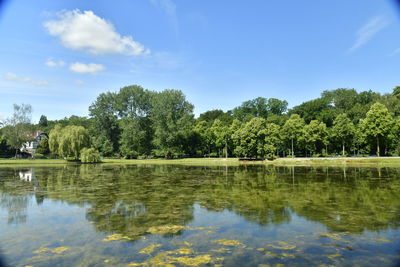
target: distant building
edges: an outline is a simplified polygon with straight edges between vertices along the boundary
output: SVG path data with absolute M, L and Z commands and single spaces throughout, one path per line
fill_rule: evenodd
M 30 134 L 29 133 L 29 137 L 32 140 L 25 143 L 24 143 L 20 150 L 22 151 L 20 152 L 25 152 L 29 154 L 34 155 L 38 146 L 43 138 L 47 138 L 48 140 L 48 135 L 45 133 L 41 131 L 36 131 Z

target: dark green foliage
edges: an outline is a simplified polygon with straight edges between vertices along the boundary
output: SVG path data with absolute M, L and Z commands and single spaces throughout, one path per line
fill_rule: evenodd
M 43 114 L 39 123 L 35 128 L 51 133 L 48 145 L 50 150 L 61 156 L 76 158 L 80 150 L 70 151 L 63 146 L 68 143 L 62 138 L 62 132 L 69 127 L 80 127 L 80 133 L 87 132 L 88 140 L 85 139 L 85 146 L 91 146 L 107 157 L 144 158 L 161 157 L 167 158 L 190 157 L 222 157 L 233 156 L 257 158 L 295 156 L 344 155 L 400 155 L 400 87 L 395 87 L 392 93 L 381 95 L 370 90 L 361 92 L 351 89 L 342 88 L 322 92 L 320 97 L 303 103 L 287 111 L 287 101 L 271 98 L 259 97 L 245 102 L 230 111 L 216 109 L 204 112 L 195 120 L 193 113 L 194 106 L 187 101 L 183 93 L 178 90 L 166 90 L 159 92 L 149 90 L 137 85 L 122 87 L 118 92 L 101 93 L 89 108 L 89 118 L 74 116 L 56 121 L 47 120 Z M 0 139 L 0 156 L 8 153 L 10 147 L 18 149 L 29 133 L 30 123 L 21 121 L 22 123 L 8 124 L 1 129 L 1 134 L 7 136 L 7 145 Z M 37 152 L 45 155 L 49 152 L 40 145 Z M 18 135 L 18 145 L 13 145 Z M 29 118 L 29 112 L 25 112 L 25 117 Z
M 154 132 L 153 143 L 155 147 L 154 151 L 157 157 L 158 156 L 169 158 L 181 157 L 187 152 L 184 146 L 194 124 L 193 113 L 193 105 L 188 102 L 182 92 L 177 90 L 165 90 L 155 95 L 153 102 L 153 106 L 151 119 L 152 119 Z
M 42 138 L 41 141 L 36 150 L 36 154 L 39 153 L 44 155 L 48 155 L 50 152 L 48 140 L 47 138 Z M 37 155 L 36 156 L 37 158 Z
M 288 105 L 287 101 L 283 101 L 278 99 L 272 98 L 269 99 L 261 97 L 259 97 L 252 100 L 246 101 L 242 103 L 242 105 L 236 108 L 232 111 L 234 118 L 244 121 L 248 121 L 254 117 L 267 119 L 266 118 L 272 114 L 277 115 L 282 115 L 287 109 L 287 105 Z
M 48 125 L 48 121 L 46 116 L 45 115 L 41 115 L 38 125 L 41 127 L 47 127 Z
M 0 157 L 2 158 L 6 158 L 11 157 L 13 156 L 15 152 L 14 151 L 7 143 L 7 138 L 4 136 L 0 136 Z
M 213 121 L 217 119 L 221 121 L 224 125 L 230 125 L 232 122 L 233 118 L 231 112 L 225 112 L 221 110 L 216 109 L 214 110 L 207 111 L 199 115 L 198 121 L 205 121 L 211 124 L 212 124 Z

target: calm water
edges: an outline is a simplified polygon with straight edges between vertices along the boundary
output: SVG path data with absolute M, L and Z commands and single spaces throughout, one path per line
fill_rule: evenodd
M 78 166 L 19 168 L 0 168 L 0 255 L 3 261 L 10 266 L 261 266 L 305 266 L 309 265 L 326 266 L 398 266 L 400 261 L 400 168 L 327 168 L 242 166 L 234 167 L 134 166 L 84 165 Z

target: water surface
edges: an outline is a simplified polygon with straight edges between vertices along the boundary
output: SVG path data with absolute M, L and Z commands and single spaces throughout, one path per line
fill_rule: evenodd
M 53 167 L 11 168 L 0 168 L 0 255 L 4 262 L 11 266 L 261 266 L 278 266 L 282 264 L 292 266 L 319 265 L 352 266 L 397 266 L 400 262 L 400 168 L 327 168 L 243 166 L 237 167 L 201 167 L 130 165 L 124 166 L 94 165 L 68 166 Z

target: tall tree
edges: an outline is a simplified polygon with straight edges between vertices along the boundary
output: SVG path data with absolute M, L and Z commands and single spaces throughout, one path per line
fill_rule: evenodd
M 194 106 L 187 101 L 183 93 L 179 90 L 174 90 L 168 89 L 156 94 L 153 99 L 152 120 L 154 128 L 154 137 L 153 142 L 155 146 L 155 151 L 157 155 L 166 157 L 167 158 L 182 156 L 185 152 L 183 145 L 190 134 L 194 122 L 193 107 Z
M 294 156 L 294 146 L 302 136 L 303 132 L 303 128 L 305 124 L 303 119 L 297 114 L 292 114 L 288 120 L 285 123 L 282 129 L 283 131 L 283 135 L 284 139 L 291 142 L 291 154 L 293 158 Z
M 265 155 L 264 144 L 265 146 L 265 131 L 264 133 L 265 126 L 265 119 L 261 118 L 253 118 L 242 127 L 235 131 L 232 135 L 233 140 L 237 144 L 234 151 L 237 156 L 242 157 L 259 158 L 263 158 Z
M 15 156 L 17 155 L 18 149 L 20 149 L 24 143 L 28 141 L 33 138 L 29 134 L 32 129 L 31 124 L 31 117 L 32 109 L 31 105 L 27 104 L 23 104 L 19 105 L 15 104 L 13 105 L 14 111 L 12 116 L 6 120 L 6 126 L 3 131 L 7 139 L 7 143 L 15 150 Z
M 315 154 L 318 150 L 327 145 L 328 135 L 327 127 L 326 127 L 325 123 L 321 122 L 317 120 L 313 120 L 307 125 L 305 125 L 304 130 L 304 140 L 307 145 L 307 146 L 311 153 L 310 152 L 311 155 Z
M 41 127 L 47 127 L 48 125 L 48 121 L 46 116 L 45 115 L 41 115 L 41 117 L 40 117 L 38 125 Z
M 380 156 L 381 152 L 380 151 L 381 145 L 384 140 L 390 132 L 393 125 L 394 125 L 394 121 L 386 106 L 380 103 L 374 103 L 371 107 L 367 113 L 366 118 L 361 121 L 362 128 L 366 135 L 376 140 L 377 156 Z
M 223 150 L 224 153 L 226 158 L 228 157 L 228 147 L 231 142 L 231 138 L 232 132 L 231 134 L 229 126 L 225 125 L 218 119 L 216 119 L 213 124 L 210 130 L 215 138 L 215 145 L 219 151 Z
M 342 154 L 344 157 L 345 153 L 345 148 L 346 144 L 350 144 L 353 139 L 355 134 L 355 126 L 345 113 L 343 114 L 339 114 L 334 121 L 332 129 L 332 137 L 340 142 L 342 146 Z
M 77 161 L 80 157 L 81 150 L 90 146 L 90 139 L 88 131 L 84 127 L 80 126 L 75 126 L 71 125 L 63 128 L 55 127 L 50 133 L 50 149 L 52 153 L 66 158 L 71 158 Z M 54 132 L 56 131 L 61 131 L 58 133 Z M 52 140 L 53 137 L 56 140 Z
M 264 150 L 267 156 L 271 158 L 273 158 L 278 154 L 277 151 L 278 148 L 281 143 L 281 139 L 280 126 L 276 124 L 272 123 L 267 123 L 265 128 L 266 129 L 262 130 L 264 135 L 265 135 L 264 146 Z
M 93 123 L 91 129 L 90 129 L 93 141 L 94 146 L 104 155 L 111 155 L 119 150 L 120 127 L 118 121 L 118 111 L 116 107 L 116 99 L 117 95 L 114 93 L 109 92 L 105 93 L 101 93 L 96 100 L 89 108 L 89 114 L 93 119 Z

